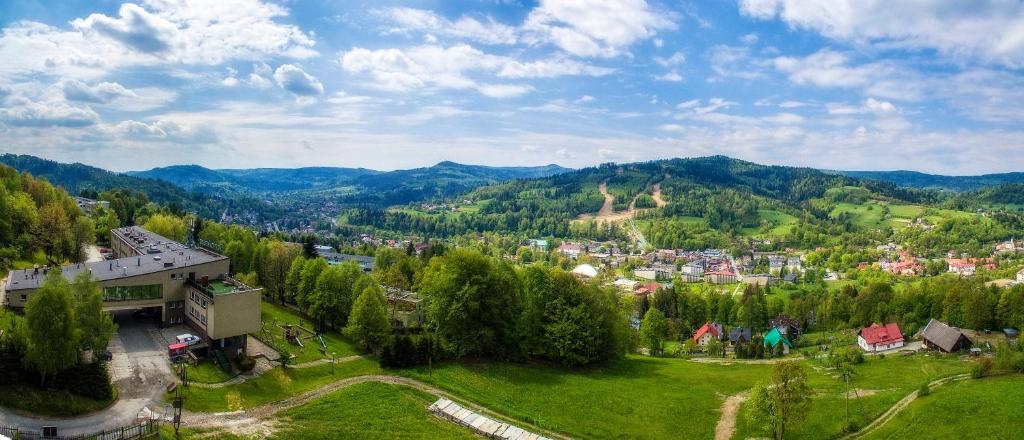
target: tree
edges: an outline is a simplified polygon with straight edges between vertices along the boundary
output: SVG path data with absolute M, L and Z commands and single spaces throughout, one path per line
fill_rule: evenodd
M 90 346 L 94 353 L 105 349 L 116 329 L 111 315 L 103 310 L 103 299 L 102 290 L 98 282 L 93 279 L 88 271 L 81 271 L 70 286 L 74 301 L 74 314 L 76 322 L 76 329 L 79 341 Z
M 100 210 L 96 218 L 95 225 L 95 236 L 97 241 L 102 244 L 109 244 L 111 239 L 110 234 L 111 230 L 120 227 L 121 225 L 120 221 L 115 212 L 107 209 L 99 208 Z
M 366 351 L 370 351 L 372 348 L 380 345 L 391 329 L 385 309 L 383 295 L 376 286 L 369 286 L 364 289 L 354 302 L 345 332 L 361 344 Z
M 516 324 L 520 311 L 520 287 L 518 278 L 508 265 L 491 259 L 476 251 L 457 249 L 432 259 L 423 272 L 419 291 L 426 298 L 428 325 L 435 329 L 442 346 L 456 356 L 489 355 L 510 358 L 520 355 L 521 342 L 517 337 Z
M 299 257 L 293 259 L 286 277 L 285 288 L 285 297 L 286 301 L 294 303 L 296 299 L 299 285 L 301 281 L 301 272 L 304 266 L 306 259 Z
M 640 337 L 643 344 L 647 346 L 652 356 L 659 356 L 663 353 L 667 328 L 666 320 L 664 314 L 659 310 L 652 307 L 645 314 L 640 326 Z
M 35 236 L 50 261 L 57 263 L 67 257 L 76 254 L 75 245 L 72 233 L 71 221 L 63 207 L 57 203 L 51 203 L 42 207 L 39 211 L 39 220 L 36 226 Z
M 303 256 L 308 259 L 318 257 L 318 253 L 316 247 L 316 236 L 310 234 L 303 237 L 302 244 L 303 252 Z
M 183 242 L 187 239 L 188 229 L 187 224 L 183 218 L 170 214 L 157 213 L 147 219 L 143 226 L 147 230 L 179 242 Z
M 313 297 L 316 290 L 319 277 L 324 271 L 328 269 L 328 265 L 324 259 L 320 258 L 315 258 L 311 259 L 306 259 L 301 270 L 295 296 L 295 301 L 301 310 L 308 310 L 314 299 Z
M 762 382 L 755 385 L 751 392 L 748 405 L 751 411 L 747 412 L 748 419 L 752 424 L 759 425 L 775 439 L 780 440 L 784 437 L 786 430 L 805 418 L 810 408 L 810 389 L 806 382 L 806 373 L 803 367 L 795 362 L 780 362 L 773 365 L 771 380 L 767 383 Z
M 46 378 L 75 365 L 78 359 L 78 341 L 76 337 L 74 314 L 69 284 L 58 270 L 50 270 L 42 286 L 31 295 L 25 307 L 25 341 L 27 345 L 23 361 L 27 367 L 35 370 L 41 375 L 41 383 L 45 384 Z

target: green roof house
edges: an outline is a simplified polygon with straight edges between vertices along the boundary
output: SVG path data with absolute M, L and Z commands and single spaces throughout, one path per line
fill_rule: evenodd
M 774 349 L 781 343 L 783 346 L 783 354 L 788 354 L 789 350 L 792 346 L 791 342 L 783 335 L 781 333 L 778 328 L 773 328 L 764 338 L 764 345 L 769 348 Z

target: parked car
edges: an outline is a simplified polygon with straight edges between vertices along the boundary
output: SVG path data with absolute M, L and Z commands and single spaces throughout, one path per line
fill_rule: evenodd
M 98 355 L 101 359 L 105 361 L 109 361 L 112 360 L 112 353 L 109 351 L 103 351 Z
M 200 339 L 196 336 L 189 334 L 184 334 L 176 336 L 177 342 L 189 346 L 195 345 L 199 343 Z

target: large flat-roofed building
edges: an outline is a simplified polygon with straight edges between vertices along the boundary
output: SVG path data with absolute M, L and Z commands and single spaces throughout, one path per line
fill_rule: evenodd
M 90 273 L 103 289 L 104 308 L 109 311 L 145 308 L 158 309 L 162 325 L 189 324 L 215 348 L 244 349 L 245 334 L 259 331 L 261 290 L 251 288 L 229 277 L 229 258 L 211 251 L 196 247 L 189 247 L 136 226 L 115 229 L 111 231 L 111 249 L 116 259 L 99 262 L 75 264 L 58 268 L 34 268 L 11 271 L 4 286 L 5 305 L 17 309 L 24 308 L 29 298 L 43 283 L 49 271 L 58 270 L 70 281 L 84 271 Z

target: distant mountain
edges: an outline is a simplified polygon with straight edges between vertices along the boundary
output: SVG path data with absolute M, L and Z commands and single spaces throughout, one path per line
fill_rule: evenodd
M 912 171 L 901 170 L 897 171 L 834 171 L 835 173 L 851 177 L 884 181 L 893 183 L 899 186 L 924 189 L 932 189 L 957 192 L 975 191 L 984 188 L 1010 183 L 1024 183 L 1024 172 L 1019 172 L 973 176 L 955 176 L 935 175 Z
M 196 165 L 176 165 L 141 171 L 130 171 L 126 173 L 134 176 L 162 180 L 187 189 L 205 192 L 219 191 L 225 186 L 237 190 L 244 190 L 258 192 L 288 191 L 344 185 L 359 177 L 381 173 L 377 171 L 361 168 L 309 167 L 289 169 L 283 168 L 231 169 L 211 169 Z
M 430 167 L 385 172 L 359 168 L 312 167 L 291 169 L 275 168 L 241 169 L 210 169 L 196 165 L 178 165 L 126 173 L 134 176 L 161 180 L 188 189 L 206 193 L 217 193 L 245 191 L 256 192 L 275 192 L 313 190 L 327 194 L 339 187 L 350 187 L 354 190 L 346 192 L 342 201 L 355 203 L 396 204 L 453 196 L 483 185 L 517 179 L 545 177 L 565 172 L 570 170 L 554 164 L 536 167 L 492 167 L 476 165 L 468 165 L 445 161 Z
M 0 158 L 0 163 L 45 179 L 54 184 L 63 187 L 69 194 L 76 195 L 85 190 L 101 192 L 117 188 L 142 191 L 150 201 L 173 206 L 209 217 L 217 218 L 224 209 L 229 208 L 247 209 L 251 206 L 264 206 L 253 199 L 244 197 L 229 199 L 210 194 L 201 194 L 189 191 L 166 181 L 121 174 L 78 163 L 66 164 L 27 155 L 2 154 Z

